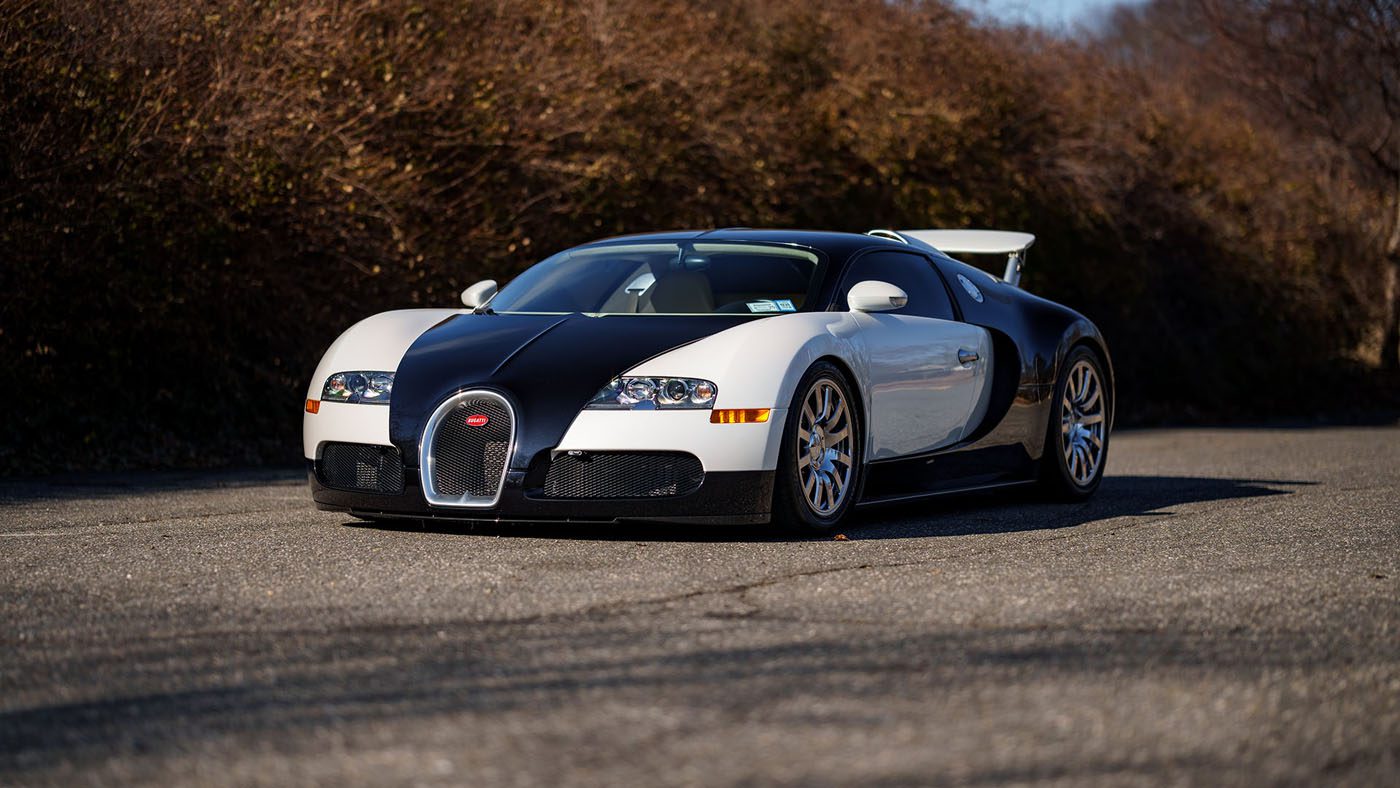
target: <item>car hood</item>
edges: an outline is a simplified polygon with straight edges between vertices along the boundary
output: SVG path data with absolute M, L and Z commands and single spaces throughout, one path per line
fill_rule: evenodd
M 504 395 L 512 403 L 517 418 L 517 444 L 509 467 L 525 470 L 539 452 L 556 447 L 580 410 L 610 379 L 651 357 L 753 319 L 742 316 L 708 315 L 684 316 L 629 315 L 589 316 L 582 315 L 458 314 L 425 331 L 408 349 L 397 368 L 390 412 L 390 437 L 409 462 L 416 463 L 422 430 L 435 408 L 450 396 L 466 388 L 488 388 Z M 685 375 L 687 370 L 675 370 L 672 374 Z

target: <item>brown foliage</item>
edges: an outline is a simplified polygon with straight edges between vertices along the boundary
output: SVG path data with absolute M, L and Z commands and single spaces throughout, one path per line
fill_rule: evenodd
M 0 469 L 242 462 L 294 459 L 300 399 L 317 356 L 339 331 L 366 314 L 402 305 L 452 305 L 460 287 L 484 275 L 505 278 L 549 251 L 606 234 L 655 229 L 736 225 L 866 229 L 879 226 L 1004 226 L 1040 233 L 1026 286 L 1087 311 L 1113 342 L 1128 420 L 1278 415 L 1328 404 L 1307 386 L 1312 373 L 1350 355 L 1379 318 L 1369 279 L 1377 250 L 1351 206 L 1333 200 L 1343 178 L 1321 178 L 1296 143 L 1233 107 L 1234 93 L 1197 89 L 1169 45 L 1121 25 L 1101 40 L 1076 44 L 975 25 L 945 4 L 779 0 L 699 4 L 652 0 L 533 2 L 418 0 L 267 2 L 21 0 L 0 7 L 0 353 L 20 395 L 10 412 L 24 414 L 0 447 Z

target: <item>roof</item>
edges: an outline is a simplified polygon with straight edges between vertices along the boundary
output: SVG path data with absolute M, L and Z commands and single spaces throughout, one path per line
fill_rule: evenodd
M 619 236 L 593 241 L 582 246 L 640 242 L 675 242 L 694 241 L 702 238 L 707 241 L 730 242 L 753 242 L 804 246 L 822 251 L 833 257 L 836 262 L 841 262 L 848 255 L 860 249 L 882 245 L 898 246 L 904 244 L 889 239 L 854 233 L 810 230 L 784 230 L 745 228 L 724 228 L 704 231 L 678 231 Z

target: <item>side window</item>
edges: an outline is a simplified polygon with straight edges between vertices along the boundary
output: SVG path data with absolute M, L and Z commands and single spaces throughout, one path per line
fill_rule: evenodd
M 851 287 L 863 281 L 874 280 L 887 282 L 904 290 L 910 299 L 907 306 L 895 313 L 950 320 L 956 317 L 952 304 L 941 279 L 929 260 L 919 255 L 894 251 L 878 251 L 862 255 L 846 272 L 840 288 L 839 307 L 847 310 L 846 294 Z

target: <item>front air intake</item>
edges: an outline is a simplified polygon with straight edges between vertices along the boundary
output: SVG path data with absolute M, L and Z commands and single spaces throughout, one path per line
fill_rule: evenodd
M 607 452 L 559 456 L 550 463 L 539 497 L 569 499 L 610 499 L 670 497 L 688 494 L 698 489 L 703 482 L 705 474 L 699 459 L 692 454 L 677 452 L 652 453 L 632 452 Z
M 328 443 L 323 446 L 321 457 L 315 465 L 318 480 L 327 487 L 350 491 L 394 495 L 402 493 L 404 488 L 403 464 L 399 452 L 391 447 L 344 443 Z
M 489 391 L 477 390 L 455 394 L 436 409 L 426 425 L 420 445 L 420 471 L 425 498 L 431 505 L 449 507 L 489 507 L 497 504 L 514 443 L 515 421 L 511 405 L 500 395 Z

